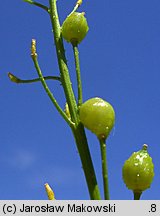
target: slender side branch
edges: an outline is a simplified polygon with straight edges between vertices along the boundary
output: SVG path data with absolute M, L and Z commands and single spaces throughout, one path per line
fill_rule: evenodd
M 13 82 L 19 84 L 23 84 L 24 83 L 25 84 L 32 83 L 36 82 L 41 81 L 40 78 L 31 79 L 25 80 L 21 79 L 9 72 L 8 75 L 9 79 Z M 60 77 L 56 76 L 44 76 L 44 79 L 47 80 L 56 80 L 61 81 Z
M 76 74 L 77 78 L 78 94 L 78 106 L 79 106 L 81 105 L 83 101 L 82 92 L 82 88 L 81 75 L 80 68 L 79 55 L 78 48 L 77 44 L 72 44 L 73 48 L 74 56 L 75 60 Z
M 72 121 L 68 118 L 66 114 L 61 108 L 57 102 L 55 98 L 49 89 L 47 83 L 46 83 L 41 71 L 37 58 L 36 47 L 36 42 L 33 38 L 32 42 L 31 51 L 31 56 L 34 63 L 34 65 L 36 69 L 41 82 L 45 90 L 52 102 L 55 106 L 58 111 L 64 119 L 69 125 L 71 127 L 75 126 L 74 125 Z
M 79 8 L 82 3 L 82 0 L 78 0 L 76 3 L 76 4 L 74 8 L 70 14 L 67 16 L 69 16 L 73 13 Z
M 106 150 L 106 146 L 105 139 L 101 138 L 99 138 L 101 153 L 102 168 L 103 182 L 104 192 L 104 196 L 105 200 L 109 200 L 110 199 L 109 195 L 109 191 L 108 178 L 108 172 L 107 161 Z
M 40 3 L 30 0 L 23 0 L 23 1 L 28 3 L 31 4 L 32 4 L 41 8 L 48 12 L 49 12 L 49 8 L 46 6 Z

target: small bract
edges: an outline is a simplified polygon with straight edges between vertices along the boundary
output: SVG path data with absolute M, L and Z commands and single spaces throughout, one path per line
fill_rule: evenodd
M 84 13 L 74 12 L 66 18 L 67 19 L 63 22 L 62 29 L 62 35 L 64 39 L 68 42 L 77 44 L 81 42 L 84 38 L 89 30 L 86 18 L 84 17 Z
M 96 97 L 88 100 L 84 103 L 81 106 L 79 111 L 80 119 L 84 126 L 93 132 L 99 138 L 104 138 L 106 139 L 112 129 L 114 125 L 115 119 L 115 113 L 113 107 L 107 102 L 100 98 Z

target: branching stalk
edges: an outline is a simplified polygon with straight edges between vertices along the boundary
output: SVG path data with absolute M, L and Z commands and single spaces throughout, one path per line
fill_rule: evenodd
M 19 84 L 25 84 L 37 82 L 41 81 L 40 78 L 30 79 L 26 79 L 28 80 L 21 79 L 9 72 L 8 75 L 8 76 L 12 82 Z M 44 76 L 43 78 L 46 80 L 56 80 L 61 81 L 60 77 L 56 76 Z
M 71 127 L 73 127 L 74 124 L 73 123 L 67 116 L 66 114 L 61 108 L 57 102 L 55 98 L 51 92 L 43 76 L 38 62 L 36 50 L 36 41 L 34 40 L 32 40 L 31 52 L 31 56 L 35 67 L 41 82 L 46 92 L 54 105 L 58 111 L 64 119 L 69 125 Z
M 49 8 L 46 6 L 40 3 L 30 0 L 23 0 L 23 1 L 28 3 L 31 4 L 32 4 L 39 7 L 48 12 L 49 12 Z

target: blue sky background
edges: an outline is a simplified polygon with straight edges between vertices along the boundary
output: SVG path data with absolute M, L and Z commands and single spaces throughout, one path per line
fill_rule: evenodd
M 1 174 L 0 183 L 0 199 L 47 199 L 43 185 L 48 182 L 54 190 L 57 199 L 89 199 L 82 168 L 71 132 L 46 95 L 40 83 L 19 85 L 10 82 L 7 76 L 7 72 L 11 72 L 23 79 L 28 79 L 37 77 L 30 55 L 30 43 L 32 38 L 36 38 L 40 64 L 44 75 L 58 75 L 57 61 L 53 43 L 50 20 L 47 14 L 42 10 L 19 0 L 1 1 L 0 14 L 0 24 L 1 28 L 0 39 L 0 114 L 0 170 Z M 155 177 L 151 188 L 143 193 L 142 199 L 160 199 L 160 1 L 138 0 L 130 1 L 126 0 L 118 1 L 95 0 L 89 1 L 84 1 L 79 11 L 85 11 L 90 28 L 87 36 L 79 47 L 80 53 L 84 100 L 97 96 L 106 100 L 112 104 L 116 113 L 116 121 L 115 126 L 108 140 L 108 155 L 110 190 L 110 199 L 133 199 L 132 192 L 127 190 L 122 180 L 122 167 L 124 162 L 134 151 L 138 151 L 145 142 L 149 145 L 148 150 L 153 159 L 155 166 Z M 99 145 L 94 134 L 86 130 L 99 184 L 102 191 L 102 183 Z M 61 23 L 73 8 L 76 1 L 72 0 L 67 1 L 57 0 Z M 65 103 L 62 88 L 57 82 L 49 81 L 49 86 L 62 107 Z M 74 89 L 76 91 L 74 66 L 71 46 L 65 42 L 67 57 Z M 47 5 L 48 0 L 41 0 L 40 2 Z

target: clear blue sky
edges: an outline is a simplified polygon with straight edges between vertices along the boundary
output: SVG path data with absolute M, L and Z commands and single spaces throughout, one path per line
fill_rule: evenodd
M 35 78 L 37 75 L 30 57 L 30 43 L 32 38 L 36 38 L 40 64 L 44 75 L 58 75 L 58 70 L 49 17 L 43 10 L 18 0 L 12 1 L 2 1 L 0 9 L 0 24 L 1 28 L 0 39 L 0 75 L 0 141 L 1 145 L 0 158 L 0 199 L 47 199 L 43 185 L 48 182 L 54 190 L 57 199 L 89 199 L 82 168 L 72 135 L 70 130 L 55 109 L 43 89 L 40 83 L 19 85 L 10 82 L 7 76 L 7 72 L 11 72 L 23 79 Z M 134 151 L 138 151 L 145 142 L 149 145 L 148 150 L 153 159 L 155 166 L 155 177 L 151 189 L 144 192 L 141 199 L 160 199 L 160 89 L 160 1 L 139 0 L 131 1 L 126 0 L 102 1 L 97 0 L 85 1 L 79 11 L 85 11 L 90 28 L 87 36 L 79 47 L 80 53 L 84 100 L 97 96 L 106 100 L 112 104 L 116 113 L 116 121 L 115 126 L 108 140 L 107 146 L 110 188 L 111 199 L 132 199 L 132 192 L 127 190 L 122 180 L 122 167 L 124 162 Z M 99 144 L 94 134 L 86 130 L 95 168 L 97 172 L 97 177 L 102 190 L 102 184 Z M 58 0 L 59 11 L 62 22 L 73 7 L 76 1 L 72 0 L 68 1 Z M 63 108 L 65 103 L 62 88 L 58 83 L 49 80 L 48 84 Z M 74 67 L 71 47 L 65 42 L 67 57 L 74 89 L 75 83 Z M 48 0 L 40 0 L 44 4 L 48 4 Z

